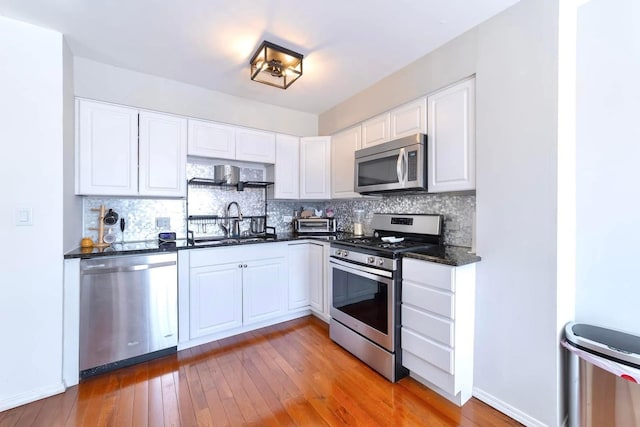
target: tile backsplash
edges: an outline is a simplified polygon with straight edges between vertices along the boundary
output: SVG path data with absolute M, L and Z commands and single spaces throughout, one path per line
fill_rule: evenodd
M 83 197 L 83 235 L 97 240 L 98 232 L 88 229 L 97 226 L 99 213 L 92 210 L 104 205 L 106 209 L 112 209 L 125 218 L 126 226 L 123 238 L 127 241 L 155 240 L 159 231 L 175 231 L 178 237 L 186 236 L 186 220 L 187 212 L 191 215 L 226 215 L 226 206 L 232 201 L 238 202 L 244 215 L 263 215 L 265 208 L 265 194 L 263 189 L 247 189 L 241 192 L 226 188 L 189 186 L 187 199 L 159 199 L 103 197 Z M 353 231 L 353 209 L 365 210 L 365 231 L 371 233 L 370 221 L 374 213 L 437 213 L 445 216 L 445 242 L 452 245 L 471 246 L 472 220 L 475 209 L 475 194 L 441 194 L 421 194 L 386 196 L 380 198 L 324 201 L 266 201 L 267 225 L 274 226 L 279 233 L 292 231 L 291 223 L 283 219 L 302 209 L 333 209 L 338 222 L 338 230 Z M 187 177 L 213 178 L 213 166 L 222 162 L 190 158 L 187 167 Z M 244 164 L 240 170 L 240 180 L 263 180 L 264 169 L 258 166 Z M 223 230 L 212 221 L 205 227 L 191 226 L 202 235 L 223 235 Z M 156 228 L 157 217 L 170 218 L 170 228 Z M 118 224 L 111 230 L 116 233 L 118 242 L 122 239 Z M 241 226 L 243 230 L 249 228 L 249 220 L 244 220 Z M 234 207 L 230 214 L 236 215 Z

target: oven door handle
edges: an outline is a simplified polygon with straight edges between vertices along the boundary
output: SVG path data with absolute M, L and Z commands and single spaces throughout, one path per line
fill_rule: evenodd
M 392 273 L 388 271 L 382 270 L 377 269 L 360 265 L 355 268 L 352 263 L 347 262 L 334 258 L 330 258 L 330 264 L 332 264 L 332 267 L 366 278 L 379 281 L 384 283 L 388 285 L 392 285 L 391 277 L 392 279 Z M 387 278 L 389 279 L 381 279 L 381 277 Z

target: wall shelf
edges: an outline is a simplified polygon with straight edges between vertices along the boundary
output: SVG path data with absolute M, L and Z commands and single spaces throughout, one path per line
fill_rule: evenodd
M 196 187 L 229 190 L 244 191 L 244 189 L 259 189 L 264 191 L 264 215 L 243 215 L 243 220 L 249 220 L 262 218 L 264 221 L 264 230 L 272 229 L 274 233 L 270 234 L 265 232 L 259 234 L 271 237 L 275 237 L 275 228 L 267 226 L 267 187 L 273 185 L 273 182 L 260 181 L 242 181 L 237 184 L 228 184 L 222 181 L 209 178 L 194 177 L 187 181 L 187 188 L 186 207 L 187 239 L 189 243 L 193 244 L 197 241 L 219 239 L 219 237 L 212 237 L 208 235 L 211 230 L 209 226 L 227 223 L 233 220 L 240 220 L 237 216 L 229 216 L 213 214 L 206 214 L 189 215 L 189 187 Z M 198 235 L 204 233 L 204 235 L 196 236 L 196 230 Z
M 208 178 L 201 178 L 195 177 L 188 180 L 188 185 L 195 186 L 220 187 L 231 189 L 235 188 L 238 191 L 242 191 L 246 188 L 261 188 L 265 189 L 269 186 L 274 184 L 273 182 L 259 181 L 241 181 L 236 184 L 229 184 L 224 181 L 217 180 Z

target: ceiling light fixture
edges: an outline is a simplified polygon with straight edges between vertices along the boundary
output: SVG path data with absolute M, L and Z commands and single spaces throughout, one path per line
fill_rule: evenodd
M 283 47 L 274 44 L 264 40 L 261 45 L 253 55 L 250 61 L 250 75 L 252 80 L 279 88 L 286 89 L 303 74 L 302 65 L 303 55 Z

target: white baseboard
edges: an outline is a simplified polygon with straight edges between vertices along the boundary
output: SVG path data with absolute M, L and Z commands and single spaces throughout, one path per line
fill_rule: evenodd
M 548 427 L 547 425 L 516 408 L 510 405 L 488 393 L 474 386 L 473 392 L 473 396 L 499 411 L 502 412 L 515 420 L 529 427 Z
M 214 341 L 248 332 L 265 327 L 270 326 L 310 315 L 311 311 L 308 309 L 301 309 L 297 311 L 293 311 L 283 316 L 265 321 L 224 331 L 210 335 L 183 342 L 179 342 L 177 348 L 178 351 L 194 347 Z
M 0 400 L 0 412 L 10 409 L 38 400 L 57 394 L 64 392 L 65 388 L 64 384 L 61 382 L 58 384 L 44 387 L 19 394 Z
M 326 323 L 329 323 L 331 318 L 330 316 L 321 312 L 319 312 L 312 308 L 311 310 L 311 314 L 318 318 Z

